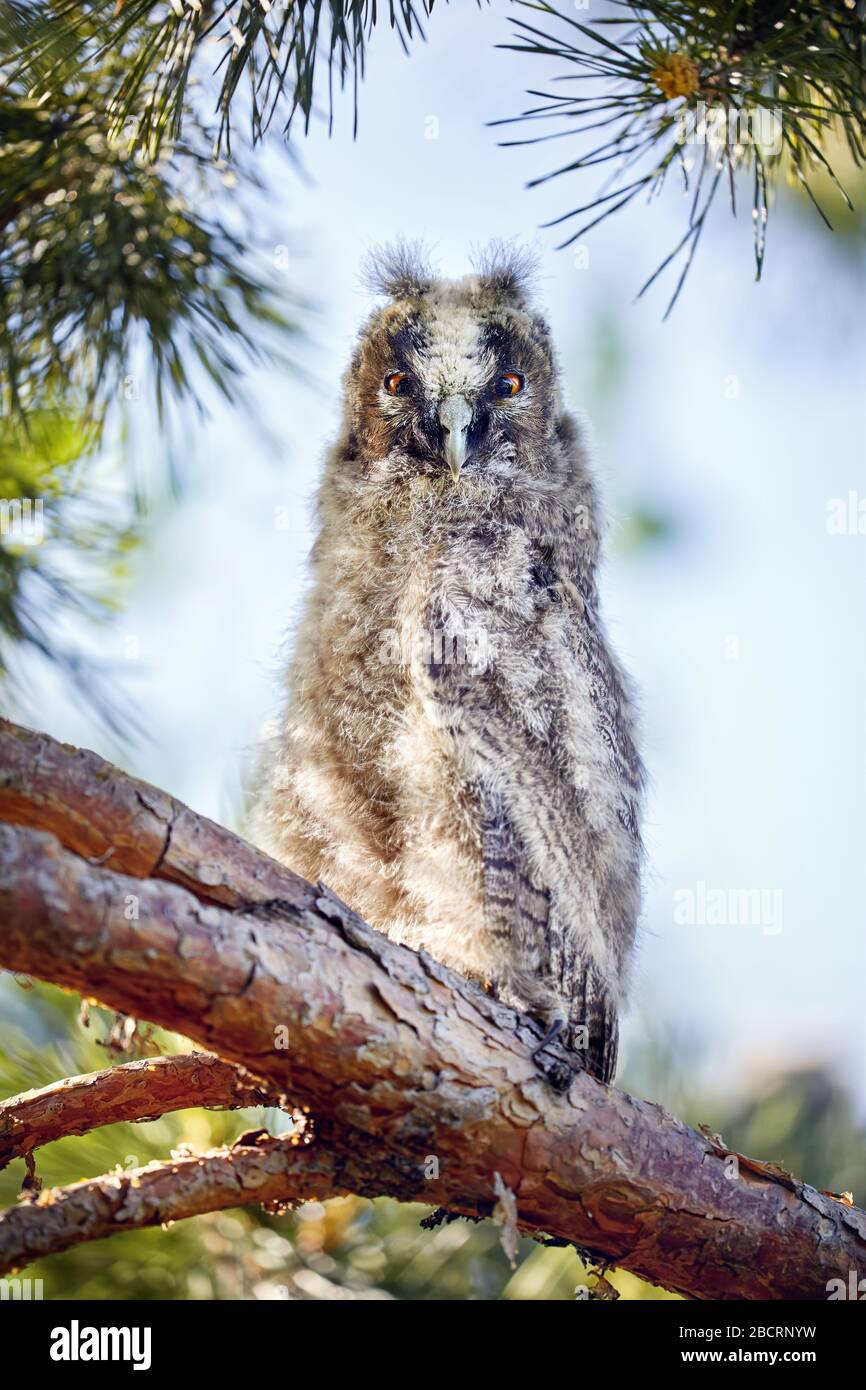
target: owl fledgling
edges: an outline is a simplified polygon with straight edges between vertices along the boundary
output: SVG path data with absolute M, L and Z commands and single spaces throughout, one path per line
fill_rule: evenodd
M 599 509 L 577 422 L 563 409 L 557 362 L 546 323 L 532 307 L 525 258 L 499 249 L 486 254 L 474 276 L 440 281 L 405 247 L 378 257 L 374 288 L 388 298 L 364 325 L 346 377 L 344 419 L 321 480 L 311 588 L 298 633 L 279 734 L 262 755 L 254 832 L 261 846 L 308 879 L 323 880 L 374 927 L 478 980 L 583 1051 L 588 1069 L 608 1081 L 616 1068 L 619 1005 L 625 986 L 640 904 L 642 771 L 625 684 L 598 613 Z

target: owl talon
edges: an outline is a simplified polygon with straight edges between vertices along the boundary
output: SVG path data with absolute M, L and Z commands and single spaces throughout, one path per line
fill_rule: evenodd
M 556 1016 L 549 1026 L 546 1034 L 540 1044 L 533 1050 L 532 1055 L 533 1059 L 537 1059 L 538 1054 L 551 1042 L 558 1036 L 564 1025 L 564 1019 Z
M 555 1092 L 564 1093 L 568 1091 L 574 1076 L 574 1071 L 565 1061 L 545 1052 L 546 1047 L 560 1034 L 566 1021 L 560 1017 L 552 1021 L 542 1041 L 532 1052 L 532 1058 L 541 1074 Z

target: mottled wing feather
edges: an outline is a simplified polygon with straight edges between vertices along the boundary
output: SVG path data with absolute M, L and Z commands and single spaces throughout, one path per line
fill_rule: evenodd
M 553 911 L 549 891 L 537 880 L 501 797 L 486 793 L 484 800 L 483 878 L 484 884 L 485 927 L 491 938 L 505 948 L 498 954 L 512 962 L 513 978 L 499 983 L 525 1001 L 556 993 L 567 1016 L 563 1042 L 584 1057 L 586 1069 L 603 1081 L 611 1080 L 616 1066 L 618 1039 L 617 1011 L 594 966 L 581 958 L 572 934 Z
M 491 937 L 508 942 L 516 958 L 530 963 L 535 956 L 539 965 L 543 964 L 548 953 L 545 944 L 550 908 L 550 894 L 533 877 L 525 854 L 501 798 L 488 793 L 484 798 L 484 880 L 485 926 Z

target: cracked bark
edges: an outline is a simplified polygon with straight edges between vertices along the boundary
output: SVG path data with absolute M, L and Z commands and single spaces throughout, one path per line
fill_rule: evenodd
M 316 1139 L 292 1159 L 294 1192 L 320 1196 L 328 1172 L 337 1191 L 387 1194 L 470 1215 L 489 1215 L 495 1200 L 495 1173 L 515 1197 L 521 1230 L 560 1237 L 676 1291 L 702 1299 L 824 1299 L 830 1278 L 844 1278 L 866 1258 L 866 1214 L 767 1165 L 742 1160 L 737 1180 L 726 1177 L 725 1148 L 652 1106 L 576 1072 L 561 1093 L 544 1081 L 529 1054 L 539 1037 L 535 1026 L 425 956 L 395 945 L 367 926 L 324 887 L 311 885 L 163 793 L 127 777 L 100 759 L 7 724 L 0 728 L 0 964 L 96 998 L 104 1004 L 181 1032 L 312 1109 Z M 15 1250 L 21 1210 L 41 1210 L 31 1202 L 0 1217 L 0 1247 Z M 555 1046 L 549 1051 L 552 1074 L 568 1081 L 568 1056 Z M 424 1177 L 428 1159 L 437 1159 L 438 1177 Z M 43 1210 L 68 1199 L 42 1194 Z
M 58 1138 L 84 1134 L 103 1125 L 125 1122 L 143 1122 L 185 1108 L 234 1109 L 265 1106 L 286 1107 L 286 1101 L 277 1088 L 265 1086 L 239 1068 L 203 1051 L 169 1056 L 159 1056 L 118 1065 L 96 1072 L 71 1078 L 0 1101 L 0 1168 Z
M 252 1203 L 274 1207 L 293 1205 L 301 1201 L 367 1192 L 378 1196 L 392 1184 L 399 1191 L 401 1181 L 389 1174 L 387 1163 L 365 1161 L 358 1156 L 343 1160 L 323 1149 L 309 1150 L 294 1138 L 266 1136 L 251 1143 L 212 1150 L 200 1156 L 179 1152 L 168 1163 L 155 1162 L 127 1172 L 117 1172 L 30 1197 L 3 1215 L 2 1270 L 13 1273 L 31 1261 L 87 1241 Z

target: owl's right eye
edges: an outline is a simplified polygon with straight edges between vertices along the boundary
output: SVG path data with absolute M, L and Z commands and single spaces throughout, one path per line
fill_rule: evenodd
M 411 377 L 406 373 L 397 371 L 388 374 L 384 379 L 384 389 L 390 394 L 396 396 L 404 396 L 410 394 L 411 390 Z

